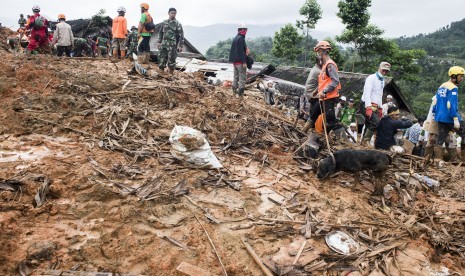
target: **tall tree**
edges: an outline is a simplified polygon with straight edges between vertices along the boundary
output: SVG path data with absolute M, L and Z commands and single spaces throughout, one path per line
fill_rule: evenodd
M 336 38 L 340 41 L 345 43 L 350 42 L 354 43 L 356 49 L 358 50 L 359 46 L 359 41 L 364 35 L 369 22 L 370 16 L 368 9 L 371 5 L 371 0 L 340 0 L 338 4 L 339 10 L 337 14 L 341 19 L 343 24 L 346 25 L 344 40 L 343 42 L 340 37 Z M 354 68 L 354 64 L 353 63 L 352 72 Z
M 306 0 L 304 4 L 299 11 L 300 15 L 305 18 L 301 20 L 297 20 L 297 27 L 303 31 L 306 36 L 304 46 L 304 66 L 306 66 L 307 60 L 307 53 L 308 45 L 309 31 L 314 28 L 319 19 L 321 19 L 322 15 L 322 11 L 320 6 L 316 0 Z
M 292 24 L 288 23 L 277 32 L 276 32 L 274 37 L 273 42 L 272 54 L 279 58 L 284 58 L 292 62 L 296 61 L 298 55 L 301 53 L 302 49 L 298 47 L 299 44 L 302 39 L 297 30 Z

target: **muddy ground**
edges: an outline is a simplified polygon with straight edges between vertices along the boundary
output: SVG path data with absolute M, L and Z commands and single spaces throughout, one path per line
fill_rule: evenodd
M 292 126 L 293 118 L 285 116 L 283 110 L 265 105 L 258 92 L 250 90 L 244 100 L 234 98 L 228 89 L 207 85 L 200 76 L 176 72 L 172 78 L 156 72 L 149 80 L 127 72 L 132 67 L 129 61 L 117 62 L 67 59 L 39 56 L 29 58 L 0 49 L 0 95 L 2 104 L 0 121 L 0 275 L 50 275 L 51 271 L 75 271 L 125 273 L 133 275 L 182 275 L 175 269 L 184 261 L 214 275 L 225 275 L 202 225 L 214 244 L 228 275 L 262 275 L 260 269 L 246 250 L 241 240 L 245 239 L 269 268 L 277 275 L 375 275 L 445 275 L 465 272 L 464 216 L 465 206 L 463 171 L 458 164 L 432 164 L 425 172 L 442 183 L 435 192 L 412 178 L 405 180 L 398 173 L 424 173 L 421 160 L 408 156 L 396 156 L 384 179 L 376 180 L 368 173 L 362 174 L 358 182 L 352 174 L 340 173 L 325 182 L 318 181 L 311 169 L 311 160 L 293 155 L 306 137 Z M 224 169 L 201 169 L 175 159 L 170 152 L 169 136 L 175 125 L 189 126 L 203 132 Z M 359 249 L 348 256 L 338 254 L 327 246 L 324 236 L 337 230 L 348 233 L 357 243 Z M 377 181 L 392 184 L 394 190 L 390 199 L 371 195 Z M 347 142 L 332 141 L 336 149 L 354 147 Z M 303 252 L 293 266 L 294 259 L 305 240 Z M 36 197 L 40 189 L 46 192 Z

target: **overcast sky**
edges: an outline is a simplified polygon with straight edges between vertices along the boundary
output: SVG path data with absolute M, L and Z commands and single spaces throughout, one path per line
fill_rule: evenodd
M 298 17 L 298 10 L 306 0 L 169 0 L 159 0 L 157 1 L 147 1 L 150 5 L 150 12 L 156 21 L 160 21 L 166 18 L 168 9 L 174 6 L 178 11 L 178 18 L 183 25 L 201 26 L 219 23 L 273 24 L 278 23 L 294 23 Z M 398 37 L 404 35 L 412 35 L 432 32 L 439 28 L 447 25 L 451 22 L 460 20 L 465 17 L 464 8 L 464 0 L 450 0 L 446 2 L 435 0 L 373 0 L 370 10 L 371 16 L 371 22 L 384 29 L 386 37 Z M 117 15 L 116 10 L 118 6 L 124 6 L 127 11 L 128 25 L 136 25 L 140 16 L 139 1 L 129 0 L 61 0 L 57 1 L 43 0 L 1 0 L 0 18 L 9 18 L 16 19 L 20 13 L 29 14 L 33 5 L 37 4 L 41 6 L 43 14 L 55 18 L 60 13 L 64 13 L 68 19 L 88 18 L 96 13 L 100 9 L 105 9 L 108 15 L 113 18 Z M 333 34 L 339 34 L 343 28 L 340 19 L 336 16 L 338 0 L 318 0 L 323 10 L 323 17 L 316 26 L 316 30 Z M 253 32 L 252 28 L 249 32 Z

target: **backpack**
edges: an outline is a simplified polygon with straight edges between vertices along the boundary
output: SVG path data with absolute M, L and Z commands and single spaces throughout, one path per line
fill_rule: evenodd
M 34 28 L 37 29 L 42 29 L 40 28 L 44 27 L 45 23 L 45 18 L 41 16 L 37 16 L 34 22 Z
M 155 29 L 155 23 L 154 25 L 152 17 L 148 14 L 147 15 L 147 20 L 144 24 L 144 26 L 145 30 L 150 31 L 156 30 Z

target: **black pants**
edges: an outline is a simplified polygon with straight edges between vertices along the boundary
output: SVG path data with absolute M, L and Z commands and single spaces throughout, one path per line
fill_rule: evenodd
M 318 117 L 322 112 L 321 108 L 323 105 L 324 105 L 327 129 L 328 132 L 333 129 L 335 129 L 338 125 L 338 121 L 335 115 L 335 106 L 338 102 L 338 98 L 333 98 L 335 99 L 324 100 L 326 101 L 321 101 L 321 106 L 320 108 L 320 104 L 318 99 L 312 106 L 311 110 L 310 119 L 315 123 L 318 118 Z
M 69 57 L 71 56 L 71 46 L 57 46 L 57 56 L 61 57 L 61 55 L 62 57 L 64 52 L 68 58 Z
M 150 43 L 151 36 L 143 36 L 143 38 L 138 47 L 138 51 L 139 53 L 150 52 Z
M 462 145 L 464 145 L 465 143 L 465 123 L 464 121 L 460 121 L 460 127 L 457 131 L 454 127 L 454 123 L 449 123 L 437 122 L 438 126 L 438 131 L 436 144 L 442 146 L 446 141 L 449 135 L 449 132 L 452 131 L 456 132 L 462 139 Z

